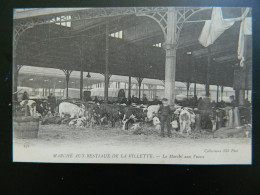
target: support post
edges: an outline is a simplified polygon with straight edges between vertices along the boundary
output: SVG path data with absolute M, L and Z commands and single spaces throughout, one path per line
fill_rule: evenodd
M 176 8 L 173 7 L 169 7 L 167 13 L 167 30 L 166 39 L 164 47 L 166 51 L 165 70 L 165 96 L 169 101 L 169 105 L 173 105 L 175 101 L 175 84 L 176 64 L 176 52 L 177 42 L 176 38 L 177 18 L 177 13 Z
M 243 90 L 238 90 L 238 105 L 240 106 L 244 106 L 245 95 L 245 91 Z
M 131 81 L 131 76 L 129 76 L 128 89 L 128 100 L 132 99 L 131 98 L 131 84 L 132 86 Z
M 83 72 L 82 63 L 81 65 L 80 78 L 80 99 L 83 100 Z
M 55 97 L 56 85 L 56 81 L 57 80 L 53 81 L 53 94 Z
M 186 89 L 187 93 L 187 99 L 188 101 L 189 91 L 190 83 L 188 81 L 186 84 L 187 91 Z
M 109 79 L 109 72 L 108 68 L 109 62 L 109 22 L 107 22 L 106 25 L 105 43 L 105 82 L 104 99 L 105 103 L 109 102 L 108 101 L 108 95 Z
M 195 97 L 197 93 L 196 90 L 196 83 L 194 83 L 194 97 Z
M 225 87 L 221 86 L 221 101 L 223 101 L 223 98 L 224 88 Z
M 210 93 L 210 75 L 211 61 L 211 57 L 212 59 L 211 54 L 211 46 L 208 46 L 208 63 L 206 69 L 206 87 L 205 85 L 206 96 L 209 97 Z
M 65 73 L 66 81 L 66 97 L 68 100 L 68 92 L 69 84 L 70 75 L 72 71 L 72 70 L 64 69 L 63 72 Z
M 138 84 L 139 89 L 138 87 L 139 93 L 138 91 L 139 102 L 141 99 L 141 86 L 143 79 L 144 78 L 139 77 L 137 78 Z
M 219 101 L 219 86 L 217 86 L 216 101 L 218 104 Z
M 69 76 L 66 75 L 66 97 L 68 100 L 68 95 L 69 81 Z

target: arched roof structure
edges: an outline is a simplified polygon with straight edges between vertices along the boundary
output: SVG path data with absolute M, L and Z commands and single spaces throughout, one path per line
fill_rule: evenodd
M 81 70 L 89 72 L 105 73 L 105 32 L 106 24 L 109 23 L 109 73 L 113 75 L 120 75 L 164 80 L 165 76 L 165 52 L 163 45 L 165 41 L 165 32 L 167 29 L 165 22 L 167 7 L 160 7 L 158 8 L 74 8 L 54 9 L 50 8 L 42 9 L 31 9 L 23 11 L 17 10 L 14 14 L 14 44 L 16 60 L 16 64 L 43 67 L 76 70 Z M 237 45 L 239 32 L 240 22 L 236 22 L 232 27 L 223 33 L 211 47 L 212 64 L 209 71 L 207 71 L 208 57 L 208 50 L 199 44 L 198 39 L 204 24 L 203 20 L 209 20 L 211 16 L 211 8 L 177 8 L 178 12 L 178 20 L 177 31 L 178 41 L 176 71 L 176 81 L 187 82 L 194 82 L 204 84 L 206 81 L 206 74 L 210 74 L 209 85 L 233 86 L 233 79 L 234 71 L 238 66 L 237 53 Z M 222 8 L 224 18 L 232 18 L 241 16 L 241 8 Z M 251 68 L 251 37 L 248 37 L 247 46 L 248 74 L 250 78 Z M 122 30 L 122 37 L 116 37 L 112 35 Z M 155 45 L 160 43 L 162 47 L 156 47 Z

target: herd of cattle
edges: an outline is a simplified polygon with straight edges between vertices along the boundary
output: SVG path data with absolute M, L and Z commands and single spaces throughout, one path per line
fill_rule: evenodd
M 41 124 L 64 124 L 73 125 L 77 127 L 86 127 L 101 126 L 109 123 L 114 128 L 117 122 L 124 130 L 138 126 L 141 124 L 149 124 L 156 129 L 160 130 L 160 121 L 158 113 L 160 105 L 139 105 L 133 104 L 130 106 L 123 104 L 102 104 L 91 102 L 71 102 L 67 101 L 61 102 L 57 107 L 57 113 L 50 113 L 50 106 L 47 101 L 35 100 L 23 100 L 20 104 L 22 109 L 26 108 L 30 116 L 39 116 L 42 120 Z M 185 132 L 189 135 L 193 129 L 198 128 L 196 109 L 175 105 L 171 117 L 171 128 L 181 133 Z M 205 122 L 210 123 L 210 127 L 213 131 L 223 126 L 223 121 L 227 118 L 225 114 L 225 110 L 220 108 L 212 109 L 206 118 L 202 119 L 201 123 Z

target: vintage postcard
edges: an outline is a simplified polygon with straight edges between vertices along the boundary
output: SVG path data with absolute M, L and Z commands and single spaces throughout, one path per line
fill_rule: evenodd
M 78 8 L 47 8 L 13 9 L 13 162 L 79 163 L 123 163 L 158 164 L 252 164 L 252 97 L 252 9 L 247 7 L 110 7 L 103 8 L 82 7 Z

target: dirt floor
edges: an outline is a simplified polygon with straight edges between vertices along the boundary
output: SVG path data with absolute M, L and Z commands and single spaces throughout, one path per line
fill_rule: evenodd
M 14 156 L 14 161 L 30 161 L 29 159 L 34 152 L 41 153 L 42 157 L 46 153 L 57 154 L 74 152 L 76 151 L 82 153 L 115 153 L 119 154 L 135 152 L 136 153 L 151 153 L 156 155 L 164 153 L 168 155 L 173 153 L 177 154 L 185 155 L 191 152 L 194 156 L 194 151 L 199 155 L 208 155 L 215 154 L 209 157 L 210 161 L 206 161 L 202 164 L 213 162 L 217 155 L 219 155 L 219 151 L 223 152 L 225 149 L 230 150 L 228 154 L 232 155 L 231 150 L 238 150 L 234 154 L 238 155 L 236 158 L 239 158 L 239 152 L 245 153 L 246 157 L 250 162 L 251 142 L 251 138 L 247 138 L 242 135 L 242 136 L 234 138 L 227 138 L 223 139 L 219 138 L 214 138 L 212 131 L 197 131 L 188 136 L 186 134 L 181 135 L 177 132 L 173 132 L 173 136 L 170 138 L 167 137 L 163 138 L 159 136 L 159 132 L 151 127 L 143 127 L 142 130 L 137 131 L 131 130 L 123 130 L 119 128 L 100 127 L 90 128 L 78 128 L 73 126 L 63 125 L 40 125 L 39 131 L 37 139 L 18 139 L 14 138 L 13 142 Z M 162 161 L 165 163 L 171 163 L 167 161 Z M 60 162 L 60 158 L 56 161 Z M 223 163 L 229 163 L 229 161 L 225 162 Z M 181 163 L 186 161 L 180 161 Z

